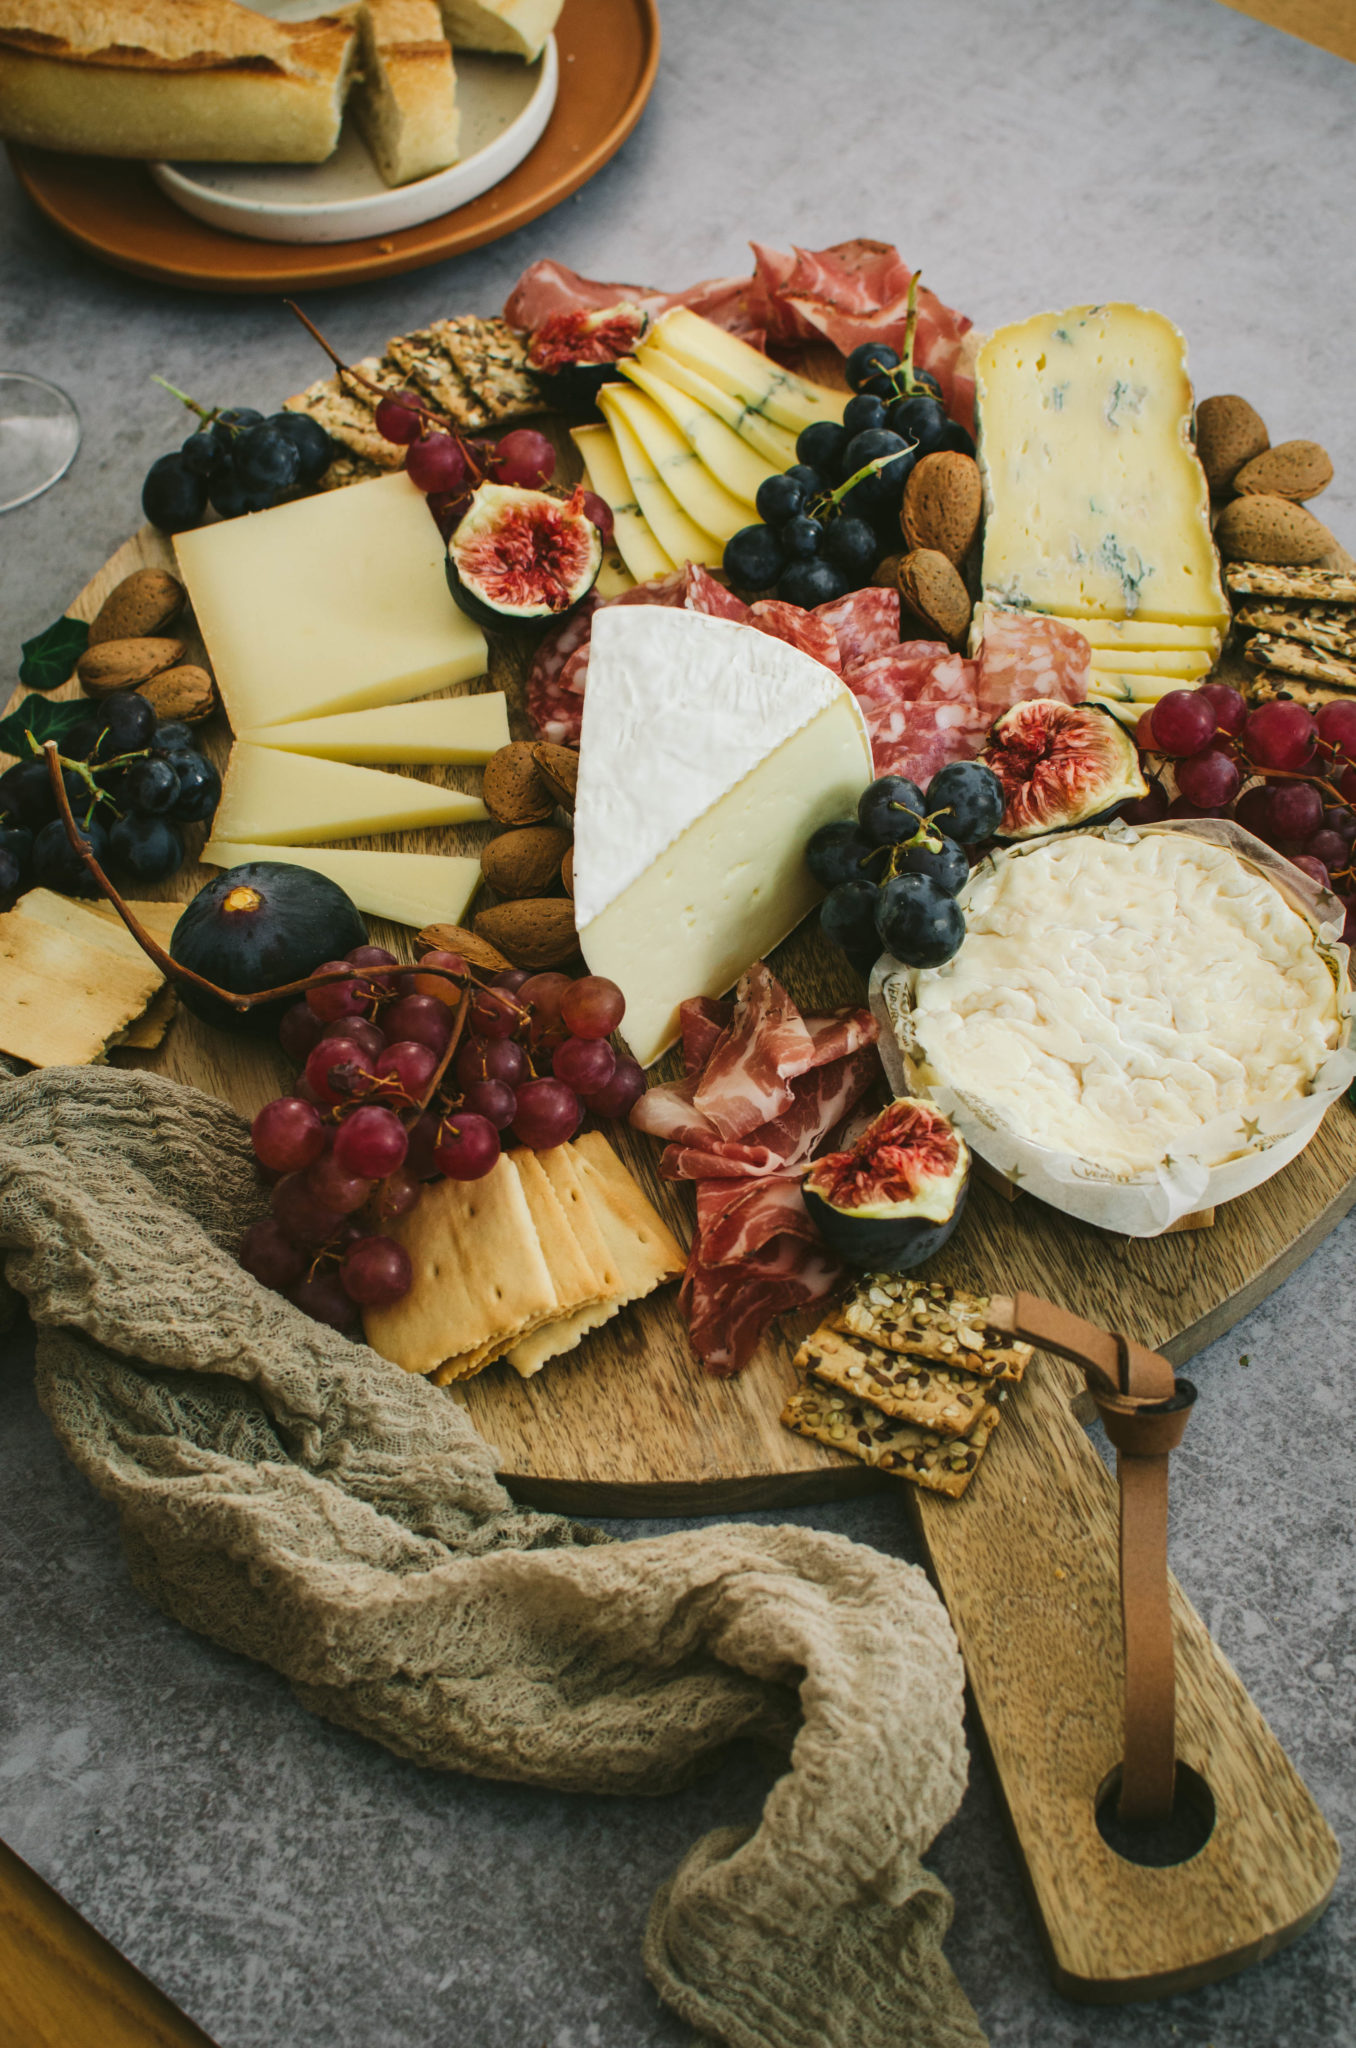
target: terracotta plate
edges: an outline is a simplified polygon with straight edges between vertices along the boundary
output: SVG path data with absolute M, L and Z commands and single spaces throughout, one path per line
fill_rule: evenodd
M 517 169 L 481 197 L 433 221 L 378 237 L 323 245 L 270 244 L 225 233 L 183 213 L 154 185 L 144 164 L 11 147 L 8 151 L 21 185 L 46 217 L 86 250 L 122 269 L 153 280 L 225 292 L 282 291 L 317 285 L 341 285 L 415 270 L 506 235 L 551 208 L 579 188 L 615 154 L 638 120 L 653 85 L 661 46 L 656 0 L 567 0 L 555 33 L 561 61 L 557 104 L 542 139 Z

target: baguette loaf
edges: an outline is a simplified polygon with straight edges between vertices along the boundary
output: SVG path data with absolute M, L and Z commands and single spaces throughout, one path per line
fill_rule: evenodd
M 529 63 L 539 57 L 546 40 L 556 26 L 563 0 L 440 0 L 446 32 L 453 46 L 519 56 Z
M 366 0 L 361 16 L 362 74 L 353 89 L 351 109 L 379 171 L 387 185 L 398 186 L 445 168 L 457 160 L 459 121 L 451 47 L 445 38 L 437 0 Z
M 301 23 L 278 23 L 230 0 L 106 0 L 90 6 L 78 0 L 0 0 L 0 134 L 11 141 L 85 154 L 122 157 L 254 162 L 320 162 L 334 151 L 359 40 L 354 10 L 346 7 Z

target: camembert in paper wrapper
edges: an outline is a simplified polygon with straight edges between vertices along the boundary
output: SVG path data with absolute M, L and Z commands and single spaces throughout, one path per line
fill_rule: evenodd
M 967 941 L 953 961 L 939 969 L 913 970 L 886 956 L 872 977 L 872 1004 L 883 1026 L 881 1054 L 896 1092 L 928 1095 L 954 1120 L 977 1155 L 1023 1190 L 1080 1219 L 1131 1237 L 1157 1235 L 1183 1216 L 1251 1191 L 1297 1156 L 1356 1072 L 1342 905 L 1231 820 L 1195 820 L 1055 834 L 1000 850 L 974 870 L 959 899 L 967 915 Z

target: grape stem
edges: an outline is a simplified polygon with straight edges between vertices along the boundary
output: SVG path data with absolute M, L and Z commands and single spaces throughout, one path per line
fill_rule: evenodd
M 914 441 L 900 450 L 872 460 L 851 475 L 831 493 L 821 494 L 810 500 L 805 508 L 808 516 L 818 519 L 836 513 L 842 500 L 855 486 L 914 451 L 918 444 Z
M 195 987 L 243 1015 L 255 1007 L 285 998 L 304 996 L 310 989 L 361 978 L 350 965 L 333 968 L 269 989 L 244 994 L 222 988 L 176 960 L 140 922 L 104 872 L 88 841 L 81 836 L 66 792 L 56 741 L 47 741 L 43 747 L 53 792 L 70 846 L 86 866 L 101 895 L 110 903 L 133 938 L 168 980 Z M 451 969 L 422 965 L 418 972 L 463 985 L 463 977 Z M 480 985 L 473 971 L 468 965 L 467 974 Z M 463 994 L 463 1009 L 470 993 Z
M 205 427 L 215 423 L 219 416 L 221 408 L 206 408 L 158 375 L 153 374 L 150 380 L 166 390 L 195 414 Z

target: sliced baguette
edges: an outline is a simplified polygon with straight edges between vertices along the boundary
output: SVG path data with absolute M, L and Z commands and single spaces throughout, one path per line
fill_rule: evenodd
M 361 14 L 362 73 L 351 98 L 352 111 L 382 178 L 391 186 L 405 184 L 445 168 L 457 161 L 459 121 L 452 55 L 436 0 L 367 0 Z
M 561 12 L 562 0 L 440 0 L 446 32 L 453 46 L 518 56 L 530 63 L 538 57 Z

